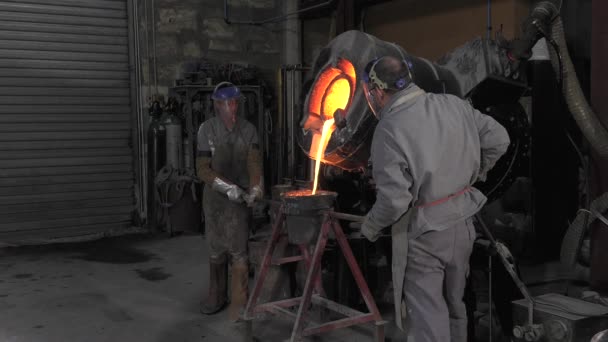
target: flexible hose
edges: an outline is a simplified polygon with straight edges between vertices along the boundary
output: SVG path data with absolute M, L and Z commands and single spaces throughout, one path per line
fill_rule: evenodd
M 572 269 L 577 263 L 582 241 L 585 235 L 587 228 L 596 218 L 595 216 L 590 216 L 586 210 L 580 210 L 577 216 L 568 229 L 564 237 L 561 248 L 560 260 L 563 265 Z M 600 213 L 605 213 L 608 209 L 608 194 L 607 192 L 593 201 L 590 206 L 590 210 Z
M 550 51 L 552 64 L 557 74 L 563 73 L 563 80 L 562 91 L 570 111 L 583 134 L 590 144 L 599 154 L 603 158 L 608 159 L 608 132 L 605 127 L 608 127 L 608 118 L 604 126 L 598 117 L 591 108 L 584 95 L 577 76 L 567 47 L 563 23 L 560 17 L 555 19 L 552 28 L 552 37 L 559 47 L 562 55 L 563 66 L 561 70 L 558 54 L 552 50 Z

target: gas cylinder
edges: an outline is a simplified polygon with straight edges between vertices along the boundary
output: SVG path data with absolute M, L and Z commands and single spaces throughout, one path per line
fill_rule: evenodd
M 194 168 L 193 159 L 193 147 L 191 142 L 189 138 L 185 137 L 183 140 L 183 166 L 186 170 L 190 170 Z
M 177 116 L 177 106 L 171 105 L 172 101 L 170 99 L 166 109 L 167 113 L 163 121 L 166 131 L 166 164 L 174 169 L 179 169 L 183 168 L 183 148 L 182 125 L 181 119 Z

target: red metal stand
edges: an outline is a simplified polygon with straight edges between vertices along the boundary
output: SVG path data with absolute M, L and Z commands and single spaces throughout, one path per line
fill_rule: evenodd
M 303 337 L 327 332 L 342 328 L 371 322 L 375 322 L 375 341 L 379 342 L 384 341 L 384 322 L 361 271 L 356 261 L 346 237 L 333 212 L 325 212 L 322 225 L 311 259 L 306 245 L 299 245 L 302 255 L 272 260 L 272 255 L 284 228 L 285 215 L 281 207 L 279 216 L 274 224 L 272 234 L 264 255 L 256 282 L 244 313 L 244 319 L 250 324 L 256 315 L 263 313 L 281 314 L 295 320 L 291 336 L 290 342 L 300 341 Z M 321 262 L 328 239 L 330 231 L 334 232 L 336 238 L 369 311 L 367 314 L 345 306 L 325 298 L 321 284 Z M 308 272 L 304 289 L 302 296 L 263 304 L 257 304 L 257 300 L 263 287 L 265 278 L 271 265 L 280 265 L 304 260 Z M 312 304 L 325 308 L 347 317 L 345 318 L 321 324 L 311 324 L 306 316 Z M 298 306 L 297 314 L 288 309 Z M 251 326 L 247 329 L 251 334 Z

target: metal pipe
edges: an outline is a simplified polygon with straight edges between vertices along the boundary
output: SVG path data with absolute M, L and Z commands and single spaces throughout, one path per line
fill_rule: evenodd
M 278 67 L 276 76 L 277 80 L 277 107 L 276 126 L 274 130 L 274 135 L 271 135 L 273 146 L 275 146 L 273 156 L 272 162 L 274 166 L 271 171 L 272 175 L 272 181 L 275 185 L 279 183 L 280 175 L 281 146 L 280 141 L 281 128 L 282 98 L 282 69 Z
M 562 86 L 561 90 L 572 115 L 584 136 L 601 157 L 608 158 L 608 120 L 602 116 L 598 116 L 593 110 L 587 101 L 576 73 L 567 45 L 564 28 L 561 18 L 558 17 L 553 23 L 552 34 L 548 39 L 554 41 L 559 48 L 559 53 L 553 49 L 550 52 L 552 64 L 557 74 L 563 74 Z
M 366 31 L 365 19 L 366 19 L 367 10 L 364 6 L 364 8 L 361 8 L 360 15 L 360 17 L 359 30 L 365 33 Z
M 295 152 L 296 148 L 295 143 L 295 122 L 296 100 L 296 92 L 295 88 L 296 80 L 295 82 L 296 70 L 291 70 L 291 91 L 290 114 L 290 153 L 291 167 L 290 169 L 291 177 L 295 182 L 296 174 L 296 156 Z
M 285 123 L 287 115 L 286 111 L 287 107 L 286 89 L 287 77 L 285 70 L 281 69 L 281 113 L 279 113 L 279 142 L 278 140 L 280 154 L 279 159 L 279 176 L 278 183 L 282 183 L 285 176 L 285 144 L 282 142 L 287 141 L 287 131 Z
M 528 303 L 528 322 L 531 327 L 533 324 L 533 315 L 535 302 L 534 299 L 528 290 L 525 284 L 524 284 L 516 273 L 512 264 L 508 260 L 506 255 L 504 254 L 506 247 L 503 245 L 497 242 L 486 225 L 480 214 L 476 214 L 475 216 L 481 227 L 484 235 L 490 242 L 490 246 L 496 251 L 497 255 L 505 267 L 505 268 Z
M 300 14 L 311 11 L 317 9 L 327 7 L 336 1 L 334 0 L 329 0 L 319 4 L 310 6 L 306 8 L 302 9 L 289 13 L 279 16 L 257 21 L 236 21 L 230 20 L 229 15 L 229 11 L 228 0 L 224 0 L 224 20 L 228 25 L 232 24 L 247 25 L 263 25 L 268 23 L 272 23 L 284 20 L 293 15 Z
M 288 141 L 288 102 L 289 104 L 287 85 L 288 79 L 288 75 L 286 71 L 284 71 L 283 76 L 283 129 L 281 143 L 283 146 L 283 153 L 282 166 L 283 168 L 282 177 L 287 177 L 288 175 L 289 160 Z
M 147 79 L 149 83 L 151 82 L 152 76 L 151 58 L 150 54 L 149 27 L 149 19 L 148 0 L 143 0 L 144 6 L 144 20 L 145 24 L 144 27 L 145 31 L 146 47 L 147 71 Z M 151 84 L 148 83 L 148 87 L 146 91 L 146 97 L 149 98 L 150 96 L 150 92 Z
M 492 7 L 491 0 L 488 0 L 487 11 L 488 11 L 487 16 L 487 39 L 489 40 L 491 39 L 492 27 Z
M 154 79 L 155 95 L 158 95 L 158 86 L 157 59 L 157 55 L 156 32 L 156 13 L 155 0 L 151 0 L 152 10 L 152 28 L 153 50 L 153 73 Z
M 340 220 L 344 220 L 354 222 L 363 222 L 365 218 L 364 216 L 360 216 L 349 214 L 342 213 L 330 211 L 328 214 L 332 217 Z
M 531 14 L 527 20 L 519 39 L 514 41 L 509 51 L 509 58 L 516 60 L 529 59 L 531 56 L 531 52 L 533 47 L 542 36 L 542 30 L 548 31 L 551 27 L 552 23 L 559 17 L 561 6 L 561 1 L 551 0 L 553 1 L 539 1 L 532 8 Z
M 127 5 L 128 33 L 129 43 L 129 64 L 135 66 L 129 70 L 130 88 L 131 110 L 132 135 L 131 140 L 133 147 L 134 158 L 133 165 L 136 171 L 135 193 L 137 201 L 137 209 L 140 216 L 145 215 L 146 209 L 146 188 L 145 148 L 142 139 L 143 130 L 140 109 L 140 79 L 139 36 L 138 23 L 135 21 L 139 19 L 138 8 L 135 0 L 128 0 Z
M 488 260 L 489 288 L 488 300 L 489 310 L 489 342 L 492 342 L 493 338 L 493 311 L 492 306 L 493 302 L 492 297 L 492 285 L 493 287 L 492 278 L 492 256 L 493 255 L 489 254 Z
M 147 194 L 148 187 L 146 186 L 148 180 L 146 151 L 145 145 L 146 141 L 146 133 L 144 127 L 143 111 L 144 105 L 142 97 L 142 70 L 140 42 L 141 42 L 139 23 L 139 7 L 137 1 L 132 1 L 134 15 L 132 24 L 133 26 L 135 41 L 134 47 L 135 51 L 134 62 L 136 66 L 135 70 L 136 74 L 135 78 L 136 78 L 135 92 L 136 100 L 135 102 L 137 114 L 137 128 L 139 136 L 139 148 L 141 174 L 140 175 L 142 197 L 142 202 L 140 210 L 145 214 L 148 211 L 146 198 L 151 194 Z
M 288 175 L 286 176 L 294 181 L 297 175 L 296 154 L 297 147 L 295 138 L 296 130 L 296 100 L 297 96 L 296 91 L 296 72 L 302 72 L 310 70 L 310 67 L 299 64 L 286 64 L 281 66 L 281 70 L 284 76 L 283 80 L 284 80 L 283 86 L 285 91 L 282 103 L 285 111 L 285 121 L 288 127 L 284 131 L 289 134 L 288 138 L 289 142 L 288 161 L 287 169 Z M 288 97 L 287 80 L 287 74 L 291 77 L 289 85 L 291 90 Z

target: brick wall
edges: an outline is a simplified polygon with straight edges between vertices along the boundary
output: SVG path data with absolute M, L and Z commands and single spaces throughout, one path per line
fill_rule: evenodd
M 187 61 L 197 60 L 202 57 L 221 61 L 252 64 L 261 67 L 265 79 L 271 83 L 275 81 L 276 70 L 281 61 L 283 23 L 260 26 L 225 24 L 223 0 L 155 0 L 155 14 L 157 76 L 160 94 L 165 94 L 180 73 L 182 64 Z M 247 21 L 265 19 L 282 14 L 282 0 L 230 0 L 230 18 L 235 21 Z M 149 72 L 153 64 L 151 15 L 147 21 L 144 15 L 145 7 L 143 0 L 139 0 L 140 18 L 141 53 L 144 66 L 144 88 L 154 85 L 153 75 Z M 149 56 L 146 47 L 146 37 L 150 47 Z M 152 12 L 148 1 L 148 12 Z

